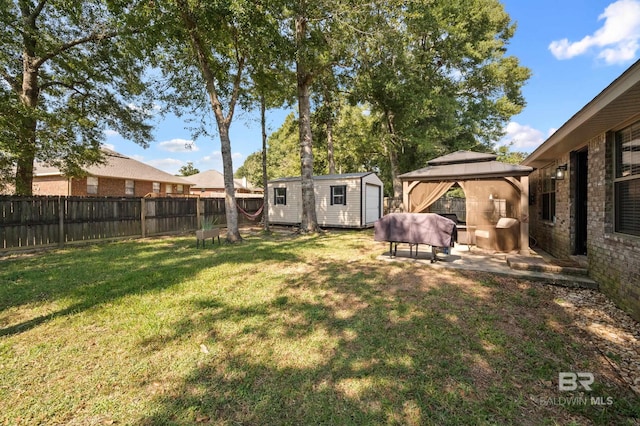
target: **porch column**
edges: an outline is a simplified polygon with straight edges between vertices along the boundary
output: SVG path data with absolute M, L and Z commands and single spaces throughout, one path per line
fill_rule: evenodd
M 409 212 L 409 192 L 410 190 L 408 181 L 404 181 L 402 182 L 403 188 L 403 211 L 405 212 Z
M 522 176 L 520 179 L 521 188 L 520 193 L 520 234 L 520 254 L 526 256 L 530 255 L 529 238 L 529 181 L 528 176 Z

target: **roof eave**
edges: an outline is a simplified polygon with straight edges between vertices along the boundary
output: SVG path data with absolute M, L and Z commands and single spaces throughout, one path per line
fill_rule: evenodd
M 512 172 L 507 174 L 503 173 L 494 173 L 476 174 L 471 176 L 449 175 L 434 176 L 414 175 L 413 176 L 407 175 L 403 175 L 399 176 L 401 181 L 420 181 L 427 182 L 450 181 L 455 182 L 459 181 L 478 180 L 500 179 L 508 177 L 515 177 L 528 176 L 532 171 L 520 171 L 518 172 Z
M 638 113 L 633 113 L 640 101 L 640 61 L 637 61 L 564 124 L 526 158 L 521 164 L 538 168 L 545 166 L 553 162 L 563 154 L 577 149 L 586 144 L 589 140 L 598 135 L 613 129 L 625 122 Z

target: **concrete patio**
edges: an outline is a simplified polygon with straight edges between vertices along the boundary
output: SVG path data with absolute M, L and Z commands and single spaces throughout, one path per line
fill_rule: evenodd
M 488 251 L 477 247 L 457 244 L 446 254 L 438 251 L 437 262 L 431 263 L 432 255 L 430 246 L 424 245 L 418 247 L 417 256 L 415 246 L 411 256 L 408 244 L 398 244 L 396 255 L 391 257 L 389 250 L 378 256 L 378 260 L 394 262 L 411 262 L 423 264 L 428 267 L 465 270 L 484 272 L 533 280 L 570 287 L 598 289 L 598 284 L 587 275 L 587 270 L 576 262 L 559 260 L 540 250 L 532 249 L 530 256 L 522 256 L 516 252 L 510 253 L 500 253 Z

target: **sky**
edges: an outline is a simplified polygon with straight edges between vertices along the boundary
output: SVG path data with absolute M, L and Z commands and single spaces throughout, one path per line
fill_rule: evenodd
M 511 144 L 511 150 L 531 152 L 603 90 L 639 58 L 640 50 L 640 0 L 502 0 L 504 7 L 517 27 L 506 54 L 518 57 L 521 64 L 531 70 L 531 77 L 522 89 L 526 105 L 521 113 L 513 117 L 504 130 L 507 135 L 496 144 Z M 156 123 L 154 138 L 145 149 L 113 132 L 107 132 L 105 145 L 114 150 L 172 174 L 177 174 L 180 168 L 190 162 L 201 171 L 213 169 L 223 172 L 218 133 L 193 140 L 188 122 L 171 115 Z M 230 132 L 234 170 L 241 166 L 248 155 L 262 149 L 259 110 L 253 111 L 237 111 Z M 289 110 L 267 111 L 267 134 L 280 128 Z

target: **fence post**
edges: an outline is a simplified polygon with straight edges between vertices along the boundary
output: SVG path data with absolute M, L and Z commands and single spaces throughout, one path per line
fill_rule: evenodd
M 65 238 L 64 231 L 65 233 L 64 224 L 64 200 L 62 196 L 58 196 L 58 201 L 59 229 L 59 247 L 62 248 L 64 247 Z
M 141 237 L 144 238 L 146 237 L 146 202 L 145 198 L 141 198 Z
M 201 197 L 197 197 L 197 206 L 196 210 L 197 218 L 196 225 L 197 229 L 201 229 L 202 227 L 204 211 L 204 201 Z

